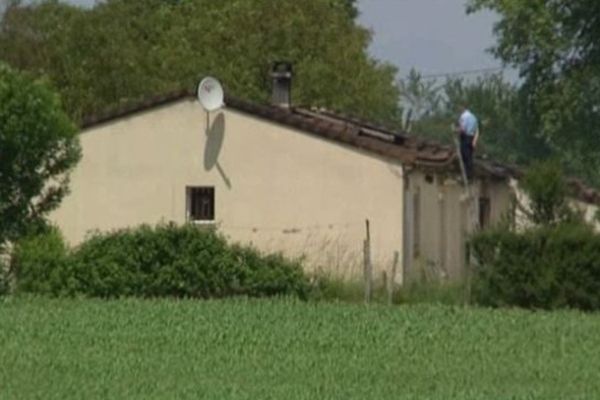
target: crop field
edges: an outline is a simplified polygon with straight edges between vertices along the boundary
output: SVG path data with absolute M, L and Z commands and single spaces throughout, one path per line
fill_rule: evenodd
M 290 300 L 177 301 L 173 300 L 51 300 L 40 298 L 8 298 L 0 301 L 0 399 L 409 399 L 600 399 L 600 316 L 574 312 L 538 313 L 427 306 L 390 307 L 298 302 Z

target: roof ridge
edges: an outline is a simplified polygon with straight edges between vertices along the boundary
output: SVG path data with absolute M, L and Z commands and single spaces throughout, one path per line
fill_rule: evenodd
M 225 93 L 225 105 L 235 110 L 256 116 L 348 145 L 385 157 L 398 160 L 405 164 L 413 164 L 436 169 L 449 168 L 456 161 L 456 149 L 439 141 L 424 138 L 405 132 L 398 132 L 375 123 L 351 116 L 338 114 L 322 108 L 313 107 L 309 109 L 302 107 L 283 108 L 276 106 L 251 102 Z M 158 95 L 151 96 L 135 101 L 126 102 L 98 113 L 81 118 L 80 128 L 85 129 L 180 100 L 195 97 L 195 91 L 187 89 L 180 89 Z M 505 179 L 510 177 L 518 179 L 525 173 L 520 167 L 478 157 L 475 161 L 476 166 L 492 177 Z M 584 183 L 580 178 L 568 177 L 566 182 L 576 193 L 576 197 L 590 203 L 600 204 L 600 192 Z M 387 135 L 395 139 L 391 141 L 380 135 Z M 456 164 L 453 169 L 459 169 Z M 367 131 L 372 130 L 379 134 Z
M 127 101 L 108 108 L 99 112 L 88 115 L 83 117 L 80 122 L 80 127 L 84 129 L 122 117 L 149 109 L 188 97 L 194 96 L 193 90 L 185 89 L 180 89 L 161 94 L 149 96 L 135 100 Z

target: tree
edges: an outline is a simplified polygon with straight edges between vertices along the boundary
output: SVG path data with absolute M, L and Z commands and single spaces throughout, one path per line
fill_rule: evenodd
M 462 106 L 467 105 L 478 117 L 482 134 L 478 152 L 481 155 L 485 154 L 495 160 L 523 165 L 529 164 L 531 160 L 543 158 L 548 155 L 549 150 L 546 144 L 534 134 L 530 127 L 531 114 L 527 112 L 526 98 L 518 87 L 504 80 L 501 74 L 486 75 L 470 81 L 460 78 L 449 78 L 442 85 L 433 80 L 425 80 L 415 70 L 400 85 L 407 107 L 414 110 L 415 119 L 412 130 L 417 134 L 448 143 L 454 135 L 451 126 L 456 123 Z
M 596 184 L 600 184 L 600 73 L 600 1 L 589 0 L 470 0 L 468 11 L 473 12 L 484 9 L 491 10 L 499 14 L 501 18 L 494 28 L 498 41 L 492 52 L 501 60 L 518 68 L 524 81 L 523 90 L 527 95 L 531 113 L 537 122 L 537 132 L 555 151 L 569 171 L 578 174 Z
M 549 150 L 544 141 L 539 139 L 531 127 L 531 115 L 528 109 L 527 100 L 520 88 L 504 80 L 501 74 L 490 74 L 470 82 L 460 79 L 451 79 L 446 82 L 444 89 L 448 102 L 447 109 L 455 111 L 453 117 L 457 119 L 457 112 L 461 105 L 466 105 L 478 116 L 481 134 L 480 153 L 484 152 L 495 160 L 526 166 L 534 160 L 547 157 Z
M 575 211 L 570 209 L 567 199 L 568 194 L 568 187 L 560 165 L 554 160 L 547 160 L 534 163 L 524 176 L 520 184 L 529 200 L 529 205 L 520 204 L 520 208 L 525 211 L 531 222 L 536 225 L 551 225 L 570 221 L 574 219 L 576 215 Z
M 344 2 L 341 4 L 345 6 L 346 11 L 347 11 L 349 16 L 354 19 L 358 17 L 359 13 L 358 8 L 356 4 L 358 0 L 346 0 L 344 4 Z
M 61 109 L 59 98 L 46 84 L 32 80 L 24 74 L 15 71 L 0 62 L 0 246 L 16 239 L 31 228 L 44 222 L 44 217 L 52 210 L 56 208 L 67 191 L 69 171 L 75 166 L 81 155 L 75 126 Z
M 401 89 L 401 96 L 408 108 L 407 123 L 413 118 L 417 120 L 439 114 L 441 110 L 441 105 L 443 98 L 440 94 L 441 87 L 438 86 L 436 80 L 431 79 L 429 80 L 423 79 L 422 75 L 413 68 L 405 79 L 400 80 L 399 85 Z
M 356 23 L 357 8 L 354 0 L 278 0 L 276 8 L 271 0 L 236 0 L 224 1 L 202 0 L 175 1 L 155 0 L 105 0 L 88 11 L 51 0 L 33 5 L 17 2 L 9 6 L 0 25 L 0 57 L 14 67 L 30 71 L 37 76 L 47 75 L 63 96 L 68 113 L 76 120 L 118 104 L 177 89 L 193 87 L 203 75 L 213 75 L 220 79 L 229 93 L 257 102 L 267 102 L 270 92 L 269 68 L 273 61 L 290 60 L 295 68 L 293 99 L 295 104 L 321 106 L 384 122 L 394 123 L 400 121 L 399 90 L 395 83 L 396 68 L 370 58 L 367 50 L 371 39 L 370 32 Z

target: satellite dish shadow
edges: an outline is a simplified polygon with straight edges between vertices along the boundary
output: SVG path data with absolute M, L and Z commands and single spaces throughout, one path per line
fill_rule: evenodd
M 218 161 L 218 158 L 223 145 L 225 128 L 225 121 L 223 113 L 220 112 L 207 130 L 206 134 L 207 134 L 204 156 L 204 168 L 208 171 L 215 167 Z
M 228 188 L 231 188 L 231 183 L 220 164 L 218 159 L 223 145 L 225 130 L 225 122 L 224 113 L 220 112 L 206 131 L 206 142 L 204 152 L 204 167 L 206 171 L 209 171 L 216 167 L 226 184 Z

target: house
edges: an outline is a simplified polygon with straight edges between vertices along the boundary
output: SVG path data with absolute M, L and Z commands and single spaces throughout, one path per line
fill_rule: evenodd
M 320 109 L 293 107 L 289 102 L 289 83 L 275 86 L 274 105 L 260 105 L 226 95 L 224 108 L 209 114 L 197 103 L 194 93 L 185 91 L 158 97 L 86 119 L 80 137 L 84 156 L 71 177 L 71 192 L 51 217 L 71 244 L 76 245 L 90 232 L 164 222 L 187 223 L 216 227 L 231 241 L 252 244 L 265 251 L 281 251 L 290 256 L 305 256 L 308 269 L 321 269 L 344 279 L 362 275 L 363 247 L 368 219 L 372 261 L 376 278 L 390 270 L 397 254 L 401 263 L 393 280 L 400 282 L 420 268 L 428 268 L 453 281 L 464 276 L 465 238 L 472 230 L 499 220 L 510 208 L 513 190 L 510 184 L 517 172 L 499 164 L 479 160 L 472 190 L 474 201 L 466 200 L 454 148 L 390 130 L 374 124 Z

